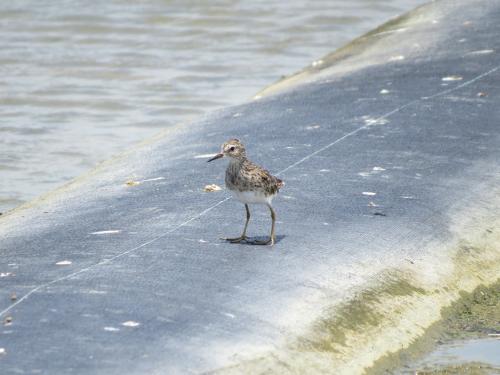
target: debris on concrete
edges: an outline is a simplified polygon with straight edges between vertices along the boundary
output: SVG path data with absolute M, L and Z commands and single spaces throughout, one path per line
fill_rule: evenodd
M 215 184 L 209 184 L 211 185 L 206 185 L 203 190 L 206 192 L 214 192 L 222 190 L 223 189 L 219 186 Z

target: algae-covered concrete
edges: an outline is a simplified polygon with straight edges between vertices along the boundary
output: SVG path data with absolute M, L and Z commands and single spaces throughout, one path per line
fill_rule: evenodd
M 0 373 L 94 374 L 251 373 L 255 372 L 358 374 L 385 355 L 405 347 L 441 317 L 441 309 L 460 297 L 460 293 L 495 281 L 500 273 L 500 55 L 500 5 L 499 1 L 437 1 L 380 28 L 299 74 L 261 93 L 261 99 L 214 113 L 194 123 L 178 126 L 41 199 L 0 217 L 0 313 L 5 322 L 0 334 Z M 206 184 L 223 184 L 224 163 L 206 163 L 207 155 L 215 153 L 225 139 L 238 136 L 247 146 L 248 155 L 287 182 L 276 202 L 278 243 L 272 247 L 228 244 L 218 239 L 221 235 L 238 235 L 243 226 L 244 208 L 224 191 L 207 193 L 202 190 Z M 255 207 L 249 235 L 267 234 L 270 219 L 264 207 Z
M 459 302 L 455 303 L 444 312 L 445 319 L 436 326 L 436 331 L 442 331 L 439 335 L 438 345 L 435 350 L 415 360 L 408 361 L 401 371 L 392 371 L 400 375 L 407 374 L 432 375 L 446 374 L 467 375 L 472 374 L 483 375 L 500 374 L 500 281 L 487 288 L 480 285 L 473 293 L 463 295 Z
M 414 340 L 410 346 L 381 358 L 366 372 L 371 375 L 387 374 L 404 375 L 470 374 L 500 374 L 500 280 L 496 282 L 488 287 L 481 285 L 471 293 L 460 293 L 460 299 L 442 310 L 442 319 L 428 328 L 425 334 Z

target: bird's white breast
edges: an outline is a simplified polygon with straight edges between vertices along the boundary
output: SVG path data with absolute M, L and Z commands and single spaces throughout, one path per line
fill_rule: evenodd
M 267 196 L 261 192 L 257 191 L 246 191 L 230 190 L 235 198 L 243 203 L 260 204 L 268 204 L 270 205 L 274 196 L 273 195 Z

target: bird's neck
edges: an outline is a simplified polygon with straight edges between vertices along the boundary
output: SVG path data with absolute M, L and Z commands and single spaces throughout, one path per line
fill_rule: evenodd
M 242 156 L 243 157 L 235 158 L 230 158 L 229 165 L 234 166 L 238 166 L 246 160 L 246 157 Z

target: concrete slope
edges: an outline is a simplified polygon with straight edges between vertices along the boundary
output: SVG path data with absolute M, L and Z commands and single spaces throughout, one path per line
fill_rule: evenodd
M 460 297 L 459 293 L 496 280 L 500 272 L 500 54 L 500 1 L 438 1 L 392 22 L 324 60 L 322 65 L 266 91 L 260 100 L 216 112 L 194 123 L 177 126 L 45 197 L 0 218 L 0 315 L 7 320 L 0 331 L 0 373 L 91 374 L 282 373 L 358 374 L 385 355 L 403 348 L 440 317 L 440 309 Z M 249 156 L 287 182 L 276 202 L 278 243 L 273 247 L 226 244 L 217 237 L 241 233 L 245 209 L 224 191 L 207 193 L 202 188 L 211 183 L 223 185 L 225 161 L 206 163 L 207 155 L 215 153 L 224 140 L 238 136 L 247 146 Z M 249 231 L 251 236 L 267 235 L 270 222 L 266 208 L 252 207 L 253 216 Z

